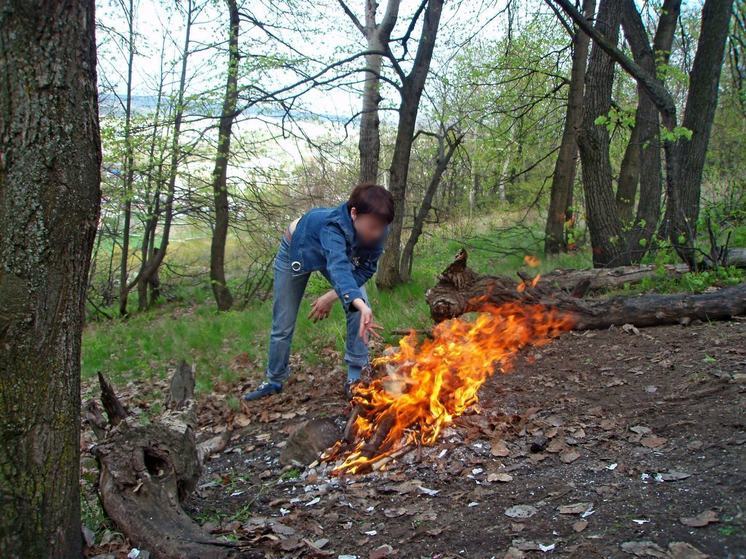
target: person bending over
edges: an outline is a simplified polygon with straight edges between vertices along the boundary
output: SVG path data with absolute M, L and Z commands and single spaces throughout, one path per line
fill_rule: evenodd
M 334 302 L 339 298 L 345 310 L 347 325 L 346 346 L 344 358 L 348 367 L 345 393 L 349 396 L 351 385 L 359 379 L 362 370 L 368 363 L 368 338 L 370 334 L 378 335 L 364 285 L 376 270 L 390 222 L 394 219 L 394 201 L 388 190 L 376 184 L 361 184 L 355 187 L 347 201 L 335 208 L 314 208 L 291 223 L 283 235 L 274 263 L 273 314 L 268 361 L 264 381 L 254 390 L 243 395 L 244 400 L 249 401 L 280 393 L 289 376 L 288 366 L 291 344 L 299 308 L 310 274 L 319 270 L 334 288 L 316 299 L 309 316 L 314 322 L 327 317 Z

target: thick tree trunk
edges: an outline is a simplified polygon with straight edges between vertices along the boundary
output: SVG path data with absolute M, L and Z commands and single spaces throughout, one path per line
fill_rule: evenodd
M 612 185 L 612 172 L 609 151 L 610 139 L 609 132 L 605 125 L 596 124 L 596 120 L 607 115 L 610 109 L 614 75 L 614 60 L 595 43 L 591 52 L 585 81 L 584 114 L 582 127 L 578 136 L 578 142 L 581 158 L 586 207 L 586 213 L 591 240 L 594 267 L 620 266 L 630 264 L 623 238 L 623 231 L 616 213 L 616 206 Z M 620 13 L 617 3 L 612 0 L 601 0 L 595 28 L 613 44 L 617 43 L 620 18 Z
M 568 91 L 568 101 L 563 134 L 553 176 L 550 197 L 550 201 L 545 232 L 545 254 L 555 254 L 568 251 L 565 225 L 568 220 L 568 210 L 572 203 L 572 192 L 575 180 L 577 164 L 577 135 L 583 119 L 584 78 L 586 70 L 590 37 L 577 27 L 573 39 L 573 49 L 571 75 Z M 588 19 L 592 19 L 595 9 L 596 0 L 583 0 L 583 12 Z
M 412 101 L 407 97 L 403 97 L 399 110 L 399 120 L 395 145 L 390 171 L 390 191 L 394 200 L 394 206 L 395 216 L 390 228 L 384 253 L 380 259 L 376 279 L 377 286 L 383 289 L 393 287 L 401 282 L 400 270 L 401 240 L 406 202 L 406 182 L 416 120 L 418 102 L 413 105 Z
M 621 52 L 603 31 L 593 27 L 574 7 L 568 0 L 552 0 L 592 37 L 594 45 L 602 49 L 622 66 L 645 90 L 657 107 L 668 136 L 664 142 L 666 162 L 666 182 L 667 202 L 665 220 L 665 227 L 672 243 L 681 258 L 692 267 L 696 266 L 695 242 L 702 174 L 709 136 L 717 103 L 718 89 L 733 0 L 706 0 L 702 10 L 702 22 L 697 49 L 690 78 L 683 127 L 692 133 L 692 138 L 676 137 L 677 117 L 674 99 L 663 83 Z
M 377 0 L 365 0 L 365 23 L 361 23 L 350 8 L 343 0 L 338 0 L 342 8 L 366 39 L 368 54 L 364 57 L 366 61 L 359 140 L 358 144 L 360 161 L 359 183 L 377 183 L 380 157 L 380 136 L 379 132 L 380 122 L 378 110 L 381 101 L 380 90 L 380 79 L 383 55 L 388 47 L 390 35 L 397 20 L 400 0 L 388 0 L 386 10 L 379 25 L 376 21 L 378 5 Z
M 359 183 L 377 183 L 380 154 L 380 120 L 378 110 L 381 99 L 379 86 L 380 82 L 379 78 L 382 66 L 382 56 L 378 54 L 369 54 L 365 56 L 366 64 L 366 75 L 363 96 L 363 104 L 360 125 L 360 133 L 358 145 L 360 161 Z M 377 37 L 368 38 L 368 50 L 382 51 L 382 45 L 378 42 Z
M 695 249 L 699 211 L 701 184 L 707 148 L 718 99 L 719 83 L 732 8 L 733 0 L 706 0 L 702 10 L 702 21 L 698 44 L 689 80 L 690 84 L 682 126 L 692 132 L 691 140 L 678 139 L 675 149 L 678 165 L 677 174 L 668 181 L 668 201 L 666 217 L 671 242 L 683 260 L 693 265 L 696 256 Z
M 394 200 L 395 216 L 388 235 L 384 254 L 380 260 L 376 280 L 379 288 L 391 288 L 401 282 L 400 270 L 401 238 L 406 207 L 406 187 L 412 146 L 419 104 L 429 70 L 438 30 L 444 0 L 428 0 L 417 51 L 411 72 L 404 76 L 400 91 L 401 95 L 397 133 L 390 171 L 390 191 Z
M 380 159 L 380 120 L 378 111 L 381 100 L 380 91 L 380 78 L 382 67 L 382 54 L 370 54 L 365 56 L 366 62 L 366 74 L 363 101 L 363 111 L 361 119 L 359 144 L 360 164 L 360 183 L 377 183 Z M 400 0 L 388 0 L 386 9 L 380 24 L 376 24 L 376 13 L 378 4 L 376 0 L 366 0 L 365 28 L 364 33 L 368 43 L 368 51 L 382 53 L 387 49 L 391 33 L 397 20 Z
M 697 319 L 705 321 L 729 319 L 746 313 L 746 283 L 705 294 L 646 295 L 592 300 L 584 300 L 566 293 L 540 281 L 533 288 L 524 281 L 518 283 L 504 276 L 480 276 L 466 266 L 466 252 L 461 251 L 454 262 L 441 275 L 438 283 L 425 294 L 434 320 L 439 321 L 482 309 L 485 303 L 497 305 L 512 303 L 540 305 L 562 311 L 571 317 L 575 330 L 601 329 L 614 325 L 619 326 L 630 324 L 640 327 L 684 323 Z
M 227 75 L 227 82 L 219 128 L 217 154 L 212 178 L 215 210 L 215 223 L 211 243 L 210 276 L 212 288 L 219 311 L 229 310 L 233 303 L 233 297 L 226 283 L 224 266 L 226 241 L 229 224 L 229 204 L 227 188 L 227 171 L 231 140 L 232 126 L 234 121 L 238 96 L 238 74 L 239 54 L 238 50 L 239 16 L 236 0 L 227 0 L 230 20 L 229 31 L 229 59 Z
M 2 0 L 0 4 L 0 195 L 0 445 L 0 557 L 68 558 L 81 557 L 79 474 L 80 436 L 80 349 L 87 275 L 99 212 L 101 159 L 97 104 L 94 1 L 54 2 Z

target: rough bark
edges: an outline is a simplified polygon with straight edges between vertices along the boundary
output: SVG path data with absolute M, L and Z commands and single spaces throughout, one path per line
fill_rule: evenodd
M 568 91 L 568 100 L 563 133 L 553 175 L 550 196 L 550 201 L 545 232 L 545 254 L 555 254 L 568 251 L 565 225 L 568 220 L 568 211 L 572 203 L 572 192 L 575 180 L 577 164 L 577 133 L 582 123 L 583 112 L 584 79 L 586 70 L 590 39 L 588 35 L 577 27 L 573 39 L 573 49 L 571 73 Z M 592 18 L 595 10 L 595 0 L 583 0 L 583 12 L 588 19 Z
M 633 324 L 640 327 L 684 323 L 697 319 L 705 321 L 729 319 L 746 313 L 746 283 L 709 293 L 699 294 L 649 295 L 591 300 L 577 298 L 540 281 L 533 288 L 525 284 L 522 290 L 517 289 L 518 283 L 508 277 L 480 275 L 470 270 L 466 264 L 467 258 L 465 251 L 461 251 L 454 262 L 441 275 L 438 283 L 425 294 L 434 320 L 440 321 L 474 311 L 479 311 L 485 303 L 499 304 L 512 303 L 537 304 L 562 311 L 571 317 L 575 330 L 603 329 L 613 325 Z
M 194 398 L 194 390 L 196 379 L 195 367 L 189 365 L 186 361 L 182 360 L 179 364 L 174 374 L 171 379 L 169 390 L 166 397 L 166 404 L 169 409 L 181 409 L 186 403 Z
M 0 216 L 0 448 L 0 557 L 68 558 L 81 556 L 79 473 L 80 437 L 80 348 L 87 275 L 99 212 L 101 155 L 97 105 L 94 0 L 62 2 L 2 0 L 0 8 Z
M 638 283 L 644 279 L 654 277 L 659 273 L 656 265 L 631 265 L 613 268 L 599 268 L 584 270 L 557 270 L 541 275 L 541 282 L 554 288 L 573 293 L 576 296 L 581 296 L 587 292 L 607 290 L 622 288 L 626 285 Z M 675 265 L 667 265 L 663 267 L 667 276 L 672 278 L 677 277 L 689 271 L 689 267 L 685 263 Z
M 616 213 L 616 207 L 612 185 L 612 170 L 609 152 L 610 136 L 606 126 L 596 124 L 596 120 L 607 115 L 610 111 L 614 74 L 614 59 L 595 43 L 591 52 L 585 80 L 584 112 L 582 126 L 577 138 L 581 157 L 587 221 L 591 239 L 594 267 L 603 267 L 627 265 L 630 261 L 623 239 L 623 230 Z M 601 0 L 595 28 L 615 45 L 618 38 L 620 15 L 617 3 L 612 0 Z
M 233 303 L 233 297 L 226 283 L 225 272 L 225 249 L 229 223 L 229 203 L 227 187 L 227 171 L 233 122 L 235 118 L 238 95 L 238 67 L 240 58 L 238 48 L 239 22 L 239 13 L 236 0 L 227 0 L 229 15 L 229 57 L 226 88 L 219 126 L 217 151 L 212 179 L 215 213 L 215 222 L 211 241 L 210 274 L 211 285 L 218 309 L 222 311 L 229 310 Z
M 690 130 L 692 134 L 691 140 L 675 135 L 677 125 L 676 106 L 671 94 L 660 81 L 620 51 L 603 31 L 595 28 L 574 7 L 568 0 L 551 0 L 564 10 L 593 40 L 595 45 L 602 49 L 636 80 L 654 102 L 660 113 L 663 125 L 670 134 L 664 141 L 666 164 L 666 185 L 667 199 L 665 226 L 672 244 L 681 258 L 692 267 L 697 266 L 695 245 L 702 173 L 711 128 L 717 103 L 718 88 L 733 0 L 706 0 L 702 10 L 702 24 L 689 83 L 683 128 Z
M 103 406 L 106 412 L 110 424 L 116 426 L 129 415 L 128 413 L 116 395 L 112 385 L 101 372 L 98 372 L 98 376 L 101 393 L 101 398 Z
M 412 69 L 409 74 L 403 76 L 400 90 L 401 98 L 399 109 L 399 119 L 390 172 L 390 184 L 389 188 L 394 200 L 395 216 L 388 235 L 384 254 L 380 260 L 376 280 L 377 285 L 381 288 L 390 288 L 401 282 L 400 269 L 401 243 L 404 215 L 406 208 L 406 189 L 412 145 L 420 100 L 428 73 L 438 31 L 443 4 L 443 0 L 428 0 L 424 13 L 424 18 L 419 42 Z
M 550 0 L 560 7 L 585 32 L 591 37 L 593 43 L 614 59 L 629 74 L 640 83 L 647 93 L 654 101 L 660 112 L 664 126 L 671 130 L 675 127 L 676 119 L 676 104 L 670 93 L 661 82 L 647 72 L 620 50 L 616 45 L 616 38 L 612 39 L 606 35 L 601 27 L 596 27 L 575 8 L 569 0 Z M 614 0 L 612 8 L 618 12 L 621 4 Z
M 702 176 L 710 134 L 718 100 L 719 83 L 732 9 L 733 0 L 706 0 L 703 7 L 700 33 L 689 81 L 689 88 L 682 126 L 692 132 L 691 140 L 679 138 L 674 149 L 678 173 L 667 183 L 668 204 L 666 210 L 666 219 L 671 242 L 683 260 L 694 266 L 696 255 L 695 248 Z

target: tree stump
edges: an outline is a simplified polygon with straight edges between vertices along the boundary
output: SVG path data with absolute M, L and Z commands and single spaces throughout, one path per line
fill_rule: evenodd
M 100 466 L 99 491 L 104 510 L 122 532 L 137 546 L 150 552 L 155 559 L 225 559 L 239 556 L 235 544 L 219 541 L 203 531 L 182 509 L 181 504 L 196 486 L 201 472 L 201 457 L 195 438 L 195 404 L 193 400 L 178 401 L 179 411 L 168 411 L 160 418 L 147 425 L 139 425 L 134 417 L 118 418 L 118 422 L 108 431 L 106 438 L 92 449 Z M 124 410 L 109 383 L 100 375 L 102 389 L 106 385 L 106 409 Z M 191 378 L 193 391 L 194 374 Z

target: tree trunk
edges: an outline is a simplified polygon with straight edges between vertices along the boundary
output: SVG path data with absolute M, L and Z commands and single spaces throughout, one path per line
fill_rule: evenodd
M 97 105 L 94 1 L 52 2 L 2 0 L 0 4 L 0 264 L 0 528 L 0 557 L 66 558 L 81 557 L 79 470 L 80 440 L 80 349 L 87 275 L 99 212 L 101 155 Z
M 595 43 L 590 56 L 585 82 L 584 114 L 582 127 L 578 136 L 578 142 L 581 156 L 587 220 L 591 239 L 594 267 L 619 266 L 629 264 L 629 258 L 623 240 L 623 231 L 616 214 L 616 208 L 612 184 L 612 172 L 609 151 L 610 139 L 608 130 L 605 125 L 596 124 L 596 119 L 607 115 L 610 109 L 614 75 L 614 60 Z M 613 44 L 617 43 L 620 18 L 618 4 L 612 0 L 601 0 L 595 28 Z
M 553 175 L 549 207 L 545 232 L 545 254 L 555 254 L 567 251 L 567 241 L 565 231 L 565 225 L 569 218 L 568 211 L 572 203 L 572 192 L 575 180 L 578 148 L 577 143 L 577 134 L 583 119 L 583 107 L 584 83 L 590 40 L 587 34 L 576 28 L 573 40 L 573 49 L 572 64 L 564 129 Z M 583 12 L 588 19 L 592 19 L 595 9 L 596 0 L 583 0 Z
M 376 23 L 377 0 L 366 0 L 364 22 L 362 24 L 343 0 L 338 0 L 342 8 L 367 40 L 367 47 L 363 99 L 358 147 L 359 147 L 360 166 L 359 183 L 377 183 L 378 179 L 380 152 L 380 136 L 379 131 L 380 121 L 378 111 L 381 100 L 380 91 L 380 78 L 382 66 L 382 58 L 388 47 L 391 33 L 398 17 L 400 0 L 388 0 L 386 10 L 380 24 Z
M 401 282 L 400 269 L 401 239 L 406 202 L 406 187 L 409 165 L 419 103 L 429 70 L 439 25 L 444 0 L 428 0 L 416 55 L 411 72 L 403 78 L 400 90 L 401 96 L 397 133 L 390 171 L 390 191 L 394 200 L 395 216 L 388 235 L 384 254 L 379 263 L 379 269 L 376 275 L 376 282 L 379 288 L 391 288 Z
M 152 244 L 153 256 L 143 268 L 137 278 L 130 285 L 130 289 L 138 282 L 154 285 L 157 277 L 159 268 L 165 256 L 169 242 L 170 232 L 172 223 L 176 181 L 178 173 L 178 168 L 181 158 L 180 134 L 184 111 L 184 102 L 188 61 L 194 12 L 194 0 L 187 0 L 187 6 L 185 32 L 185 37 L 181 55 L 181 71 L 176 103 L 172 136 L 169 176 L 164 211 L 164 221 L 160 246 L 156 249 Z M 152 293 L 157 297 L 157 290 Z
M 705 294 L 644 295 L 632 297 L 615 297 L 608 299 L 584 300 L 554 289 L 550 284 L 540 281 L 533 288 L 524 281 L 518 283 L 504 276 L 483 276 L 475 273 L 466 266 L 467 254 L 462 250 L 451 265 L 441 275 L 438 283 L 426 292 L 426 299 L 434 320 L 440 321 L 483 309 L 485 304 L 498 305 L 513 303 L 543 306 L 561 311 L 570 317 L 575 330 L 599 329 L 630 324 L 640 327 L 682 323 L 686 324 L 692 320 L 726 320 L 746 313 L 746 283 Z
M 363 96 L 363 104 L 360 125 L 360 134 L 358 143 L 360 162 L 360 168 L 359 179 L 360 183 L 377 183 L 380 154 L 380 120 L 378 111 L 381 98 L 379 90 L 379 78 L 382 66 L 382 56 L 378 54 L 369 54 L 365 56 L 366 64 L 365 70 L 366 74 Z M 381 51 L 382 47 L 375 36 L 368 38 L 368 50 Z
M 229 205 L 227 187 L 227 170 L 230 148 L 232 127 L 235 117 L 238 94 L 237 86 L 239 57 L 238 46 L 239 24 L 239 14 L 236 0 L 227 0 L 230 18 L 229 35 L 229 59 L 226 90 L 220 121 L 216 159 L 212 178 L 215 209 L 215 223 L 211 243 L 210 276 L 212 288 L 219 311 L 229 310 L 233 303 L 233 298 L 226 283 L 224 266 L 226 241 L 229 223 Z
M 505 148 L 504 157 L 501 168 L 496 187 L 499 202 L 503 203 L 507 202 L 507 197 L 506 186 L 509 180 L 510 156 L 510 148 L 509 146 Z
M 718 99 L 719 83 L 732 8 L 733 0 L 706 0 L 702 10 L 702 21 L 698 44 L 690 76 L 688 93 L 682 126 L 692 132 L 691 140 L 679 138 L 674 148 L 678 163 L 677 174 L 669 180 L 667 186 L 668 202 L 666 216 L 671 242 L 684 261 L 695 265 L 695 248 L 702 176 L 709 139 Z
M 120 268 L 119 312 L 121 316 L 127 316 L 128 286 L 128 272 L 129 250 L 134 174 L 134 164 L 133 149 L 131 137 L 131 106 L 133 62 L 135 49 L 134 42 L 135 35 L 134 30 L 135 15 L 134 10 L 134 0 L 130 0 L 125 14 L 128 21 L 128 49 L 127 86 L 125 108 L 124 138 L 125 150 L 125 157 L 123 174 L 124 219 L 122 249 Z
M 183 511 L 181 504 L 197 485 L 204 457 L 225 447 L 230 432 L 197 446 L 194 428 L 196 423 L 196 404 L 192 398 L 194 390 L 194 369 L 182 361 L 172 379 L 167 402 L 169 411 L 145 426 L 123 414 L 124 408 L 103 376 L 99 373 L 102 389 L 102 400 L 108 416 L 117 418 L 103 440 L 92 449 L 99 463 L 100 471 L 98 487 L 103 508 L 119 529 L 136 545 L 159 559 L 180 559 L 186 557 L 217 559 L 240 556 L 234 544 L 219 541 L 205 532 Z
M 162 134 L 160 124 L 165 77 L 164 68 L 165 43 L 166 35 L 164 34 L 161 50 L 159 80 L 156 105 L 153 117 L 153 129 L 150 140 L 146 189 L 147 214 L 143 227 L 143 238 L 141 246 L 141 264 L 138 276 L 142 275 L 143 271 L 152 255 L 155 239 L 155 232 L 157 225 L 160 208 L 160 197 L 162 189 L 162 171 L 164 156 L 164 148 L 161 142 L 157 162 L 156 161 L 156 147 L 159 143 Z M 142 311 L 147 309 L 148 305 L 147 297 L 148 289 L 148 282 L 137 282 L 138 298 L 138 310 Z M 155 182 L 155 186 L 151 196 L 151 189 Z M 162 141 L 166 143 L 168 134 Z
M 568 0 L 552 0 L 592 37 L 595 47 L 601 48 L 635 78 L 654 102 L 660 113 L 662 122 L 667 131 L 664 146 L 666 161 L 666 182 L 667 200 L 665 226 L 674 247 L 681 258 L 692 267 L 696 267 L 695 255 L 696 229 L 699 210 L 699 198 L 704 161 L 717 102 L 718 87 L 733 0 L 706 0 L 702 12 L 702 22 L 698 45 L 690 78 L 684 120 L 681 126 L 692 133 L 691 141 L 684 137 L 677 137 L 676 105 L 672 96 L 662 83 L 619 50 L 600 29 L 594 28 L 573 6 Z
M 443 175 L 454 153 L 463 140 L 463 135 L 459 135 L 449 143 L 446 137 L 439 138 L 439 149 L 435 169 L 426 189 L 422 202 L 415 217 L 412 230 L 402 253 L 401 266 L 402 281 L 410 281 L 414 249 L 423 230 L 425 221 L 432 207 L 432 203 Z M 444 146 L 448 142 L 448 148 Z
M 662 174 L 660 151 L 658 109 L 649 94 L 638 83 L 638 103 L 635 125 L 623 159 L 616 196 L 617 207 L 622 224 L 627 227 L 626 243 L 633 262 L 638 262 L 648 250 L 649 243 L 657 228 L 661 212 Z M 667 64 L 680 9 L 681 0 L 665 0 L 651 49 L 644 25 L 634 2 L 627 0 L 622 7 L 622 24 L 635 61 L 646 71 L 656 76 L 656 62 Z M 639 201 L 635 219 L 634 204 L 639 182 Z

